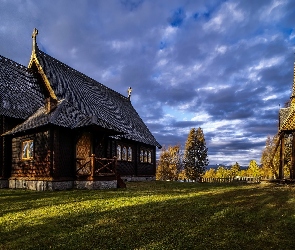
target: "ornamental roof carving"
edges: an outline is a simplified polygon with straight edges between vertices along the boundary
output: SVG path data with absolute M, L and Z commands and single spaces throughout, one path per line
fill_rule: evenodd
M 140 117 L 132 105 L 130 98 L 130 94 L 126 97 L 100 83 L 54 58 L 39 49 L 36 40 L 37 31 L 33 32 L 33 46 L 31 59 L 28 68 L 20 65 L 6 58 L 0 57 L 0 81 L 1 99 L 0 114 L 19 118 L 28 119 L 21 124 L 5 134 L 6 135 L 22 132 L 49 124 L 66 127 L 71 129 L 91 125 L 98 126 L 111 131 L 118 136 L 144 143 L 150 145 L 161 147 Z M 57 106 L 53 111 L 48 113 L 44 105 L 44 100 L 49 97 L 57 101 Z

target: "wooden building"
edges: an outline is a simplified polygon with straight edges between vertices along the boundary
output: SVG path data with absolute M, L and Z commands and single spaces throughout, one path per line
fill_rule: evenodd
M 285 178 L 284 175 L 284 171 L 283 171 L 285 163 L 284 155 L 285 149 L 285 138 L 288 136 L 292 136 L 292 142 L 291 159 L 290 178 L 291 180 L 295 180 L 295 64 L 294 62 L 293 73 L 294 71 L 292 93 L 290 99 L 290 101 L 288 107 L 282 108 L 280 109 L 279 114 L 279 129 L 278 133 L 279 137 L 273 157 L 280 146 L 280 158 L 279 175 L 279 179 L 281 180 Z
M 40 50 L 37 45 L 36 38 L 38 32 L 35 28 L 32 36 L 33 42 L 32 53 L 28 67 L 23 66 L 9 59 L 0 56 L 0 119 L 1 123 L 0 154 L 0 187 L 23 188 L 38 190 L 50 190 L 76 188 L 105 188 L 123 185 L 122 179 L 143 180 L 154 178 L 156 169 L 156 149 L 161 147 L 142 120 L 132 105 L 130 98 L 131 88 L 127 97 L 126 97 L 68 66 Z

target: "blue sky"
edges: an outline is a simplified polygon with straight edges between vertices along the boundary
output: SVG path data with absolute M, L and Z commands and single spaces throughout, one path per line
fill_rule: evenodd
M 277 131 L 279 105 L 283 106 L 290 96 L 293 79 L 293 71 L 295 40 L 295 1 L 289 0 L 230 1 L 148 0 L 58 0 L 54 1 L 40 0 L 0 0 L 0 54 L 24 65 L 28 65 L 32 45 L 31 34 L 35 26 L 39 31 L 37 41 L 40 48 L 52 56 L 126 96 L 129 85 L 133 89 L 131 102 L 161 145 L 166 146 L 180 144 L 183 148 L 191 127 L 201 127 L 204 132 L 208 149 L 210 164 L 232 164 L 236 162 L 247 166 L 252 158 L 259 162 L 268 135 L 273 136 Z

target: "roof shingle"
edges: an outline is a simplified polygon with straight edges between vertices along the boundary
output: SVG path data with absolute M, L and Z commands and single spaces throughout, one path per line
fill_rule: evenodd
M 8 59 L 0 56 L 0 115 L 6 115 L 18 118 L 26 119 L 24 122 L 5 134 L 12 134 L 43 126 L 49 124 L 71 128 L 71 129 L 90 125 L 95 125 L 107 129 L 118 132 L 118 137 L 122 137 L 154 146 L 161 147 L 142 120 L 132 105 L 128 98 L 61 62 L 38 49 L 38 46 L 35 51 L 37 60 L 46 76 L 58 100 L 58 104 L 55 110 L 49 113 L 46 112 L 44 105 L 45 96 L 38 80 L 40 77 L 34 74 L 31 70 Z
M 161 147 L 142 120 L 132 105 L 128 98 L 111 89 L 50 56 L 38 49 L 37 48 L 36 55 L 38 60 L 58 99 L 64 99 L 84 114 L 90 117 L 97 117 L 102 127 L 109 128 L 125 133 L 125 135 L 120 135 L 123 137 L 144 143 L 150 145 Z
M 2 56 L 0 56 L 0 115 L 8 116 L 16 118 L 20 118 L 25 119 L 37 110 L 40 106 L 44 104 L 45 97 L 42 93 L 40 86 L 37 81 L 37 78 L 33 74 L 28 68 Z

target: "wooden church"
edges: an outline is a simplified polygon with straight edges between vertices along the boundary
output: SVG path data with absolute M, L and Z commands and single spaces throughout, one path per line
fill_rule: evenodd
M 124 187 L 124 180 L 145 180 L 154 178 L 156 169 L 156 149 L 161 147 L 142 120 L 132 105 L 130 100 L 131 88 L 127 97 L 120 94 L 63 63 L 40 50 L 37 45 L 36 38 L 38 32 L 35 28 L 32 37 L 33 43 L 32 53 L 28 67 L 23 66 L 7 58 L 0 56 L 0 121 L 1 127 L 0 150 L 0 188 L 23 188 L 37 190 L 61 190 L 75 188 L 85 188 L 92 189 Z

